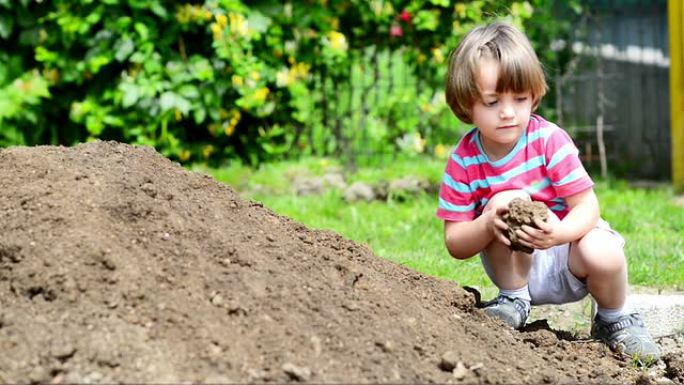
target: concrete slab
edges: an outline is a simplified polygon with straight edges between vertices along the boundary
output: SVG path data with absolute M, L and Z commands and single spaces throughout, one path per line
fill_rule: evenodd
M 638 311 L 642 316 L 649 332 L 656 338 L 680 333 L 684 333 L 684 294 L 632 294 L 627 297 L 626 306 L 633 311 Z
M 635 293 L 628 296 L 626 303 L 628 310 L 639 312 L 644 320 L 647 330 L 656 338 L 678 334 L 684 336 L 684 292 L 657 293 L 656 289 L 637 288 Z M 552 305 L 536 306 L 532 308 L 530 322 L 539 319 L 547 319 L 553 328 L 577 333 L 588 336 L 593 318 L 592 300 L 589 295 L 581 301 L 562 305 Z

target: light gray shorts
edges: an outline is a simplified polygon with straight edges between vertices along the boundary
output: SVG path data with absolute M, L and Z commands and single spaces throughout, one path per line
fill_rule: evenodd
M 568 262 L 570 244 L 563 244 L 544 250 L 535 250 L 532 255 L 533 261 L 530 273 L 528 286 L 533 305 L 552 304 L 560 304 L 578 301 L 586 296 L 588 292 L 585 283 L 581 281 L 570 272 Z M 619 233 L 612 229 L 606 221 L 600 218 L 596 228 L 609 231 L 613 236 L 618 238 L 622 248 L 624 245 L 624 239 Z M 494 282 L 494 275 L 483 250 L 480 255 L 483 266 L 490 279 Z

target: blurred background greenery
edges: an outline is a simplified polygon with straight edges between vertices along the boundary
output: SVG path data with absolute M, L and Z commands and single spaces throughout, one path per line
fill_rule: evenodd
M 556 50 L 544 49 L 569 34 L 573 17 L 582 13 L 577 1 L 530 0 L 526 1 L 494 0 L 461 1 L 447 0 L 343 0 L 261 1 L 221 0 L 192 1 L 134 0 L 56 0 L 50 1 L 0 0 L 0 145 L 72 144 L 93 139 L 108 139 L 153 146 L 163 154 L 182 163 L 206 162 L 217 166 L 235 158 L 254 166 L 266 161 L 310 155 L 342 157 L 347 165 L 376 161 L 400 152 L 427 153 L 443 158 L 465 127 L 455 120 L 444 102 L 443 81 L 448 53 L 473 25 L 495 19 L 508 20 L 526 31 L 552 73 L 566 65 L 571 55 L 568 47 Z M 554 95 L 550 94 L 541 110 L 553 116 Z

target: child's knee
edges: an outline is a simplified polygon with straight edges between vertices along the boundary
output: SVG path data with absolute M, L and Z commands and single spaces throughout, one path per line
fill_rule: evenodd
M 510 201 L 516 198 L 520 198 L 531 202 L 531 197 L 526 191 L 522 190 L 505 190 L 507 191 L 502 191 L 492 196 L 485 206 L 484 210 L 485 212 L 494 208 L 503 207 L 507 206 Z
M 605 230 L 599 229 L 594 229 L 574 244 L 569 258 L 575 258 L 574 265 L 580 267 L 587 275 L 596 274 L 606 276 L 614 274 L 619 274 L 625 271 L 626 267 L 626 259 L 621 244 L 612 238 Z

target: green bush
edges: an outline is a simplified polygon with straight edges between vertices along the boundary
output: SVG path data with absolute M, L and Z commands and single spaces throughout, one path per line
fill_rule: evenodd
M 552 21 L 551 0 L 516 1 L 492 0 L 457 2 L 450 0 L 316 0 L 283 2 L 226 0 L 180 3 L 158 0 L 56 0 L 43 2 L 0 0 L 0 40 L 6 48 L 0 55 L 0 145 L 57 143 L 66 144 L 95 139 L 111 139 L 154 146 L 167 156 L 185 162 L 239 157 L 251 163 L 297 154 L 338 155 L 361 152 L 426 151 L 426 147 L 444 154 L 445 143 L 453 144 L 452 129 L 456 122 L 443 102 L 442 87 L 446 56 L 464 33 L 474 25 L 490 17 L 504 18 L 528 30 L 533 38 L 554 61 L 557 55 L 544 47 L 568 28 Z

